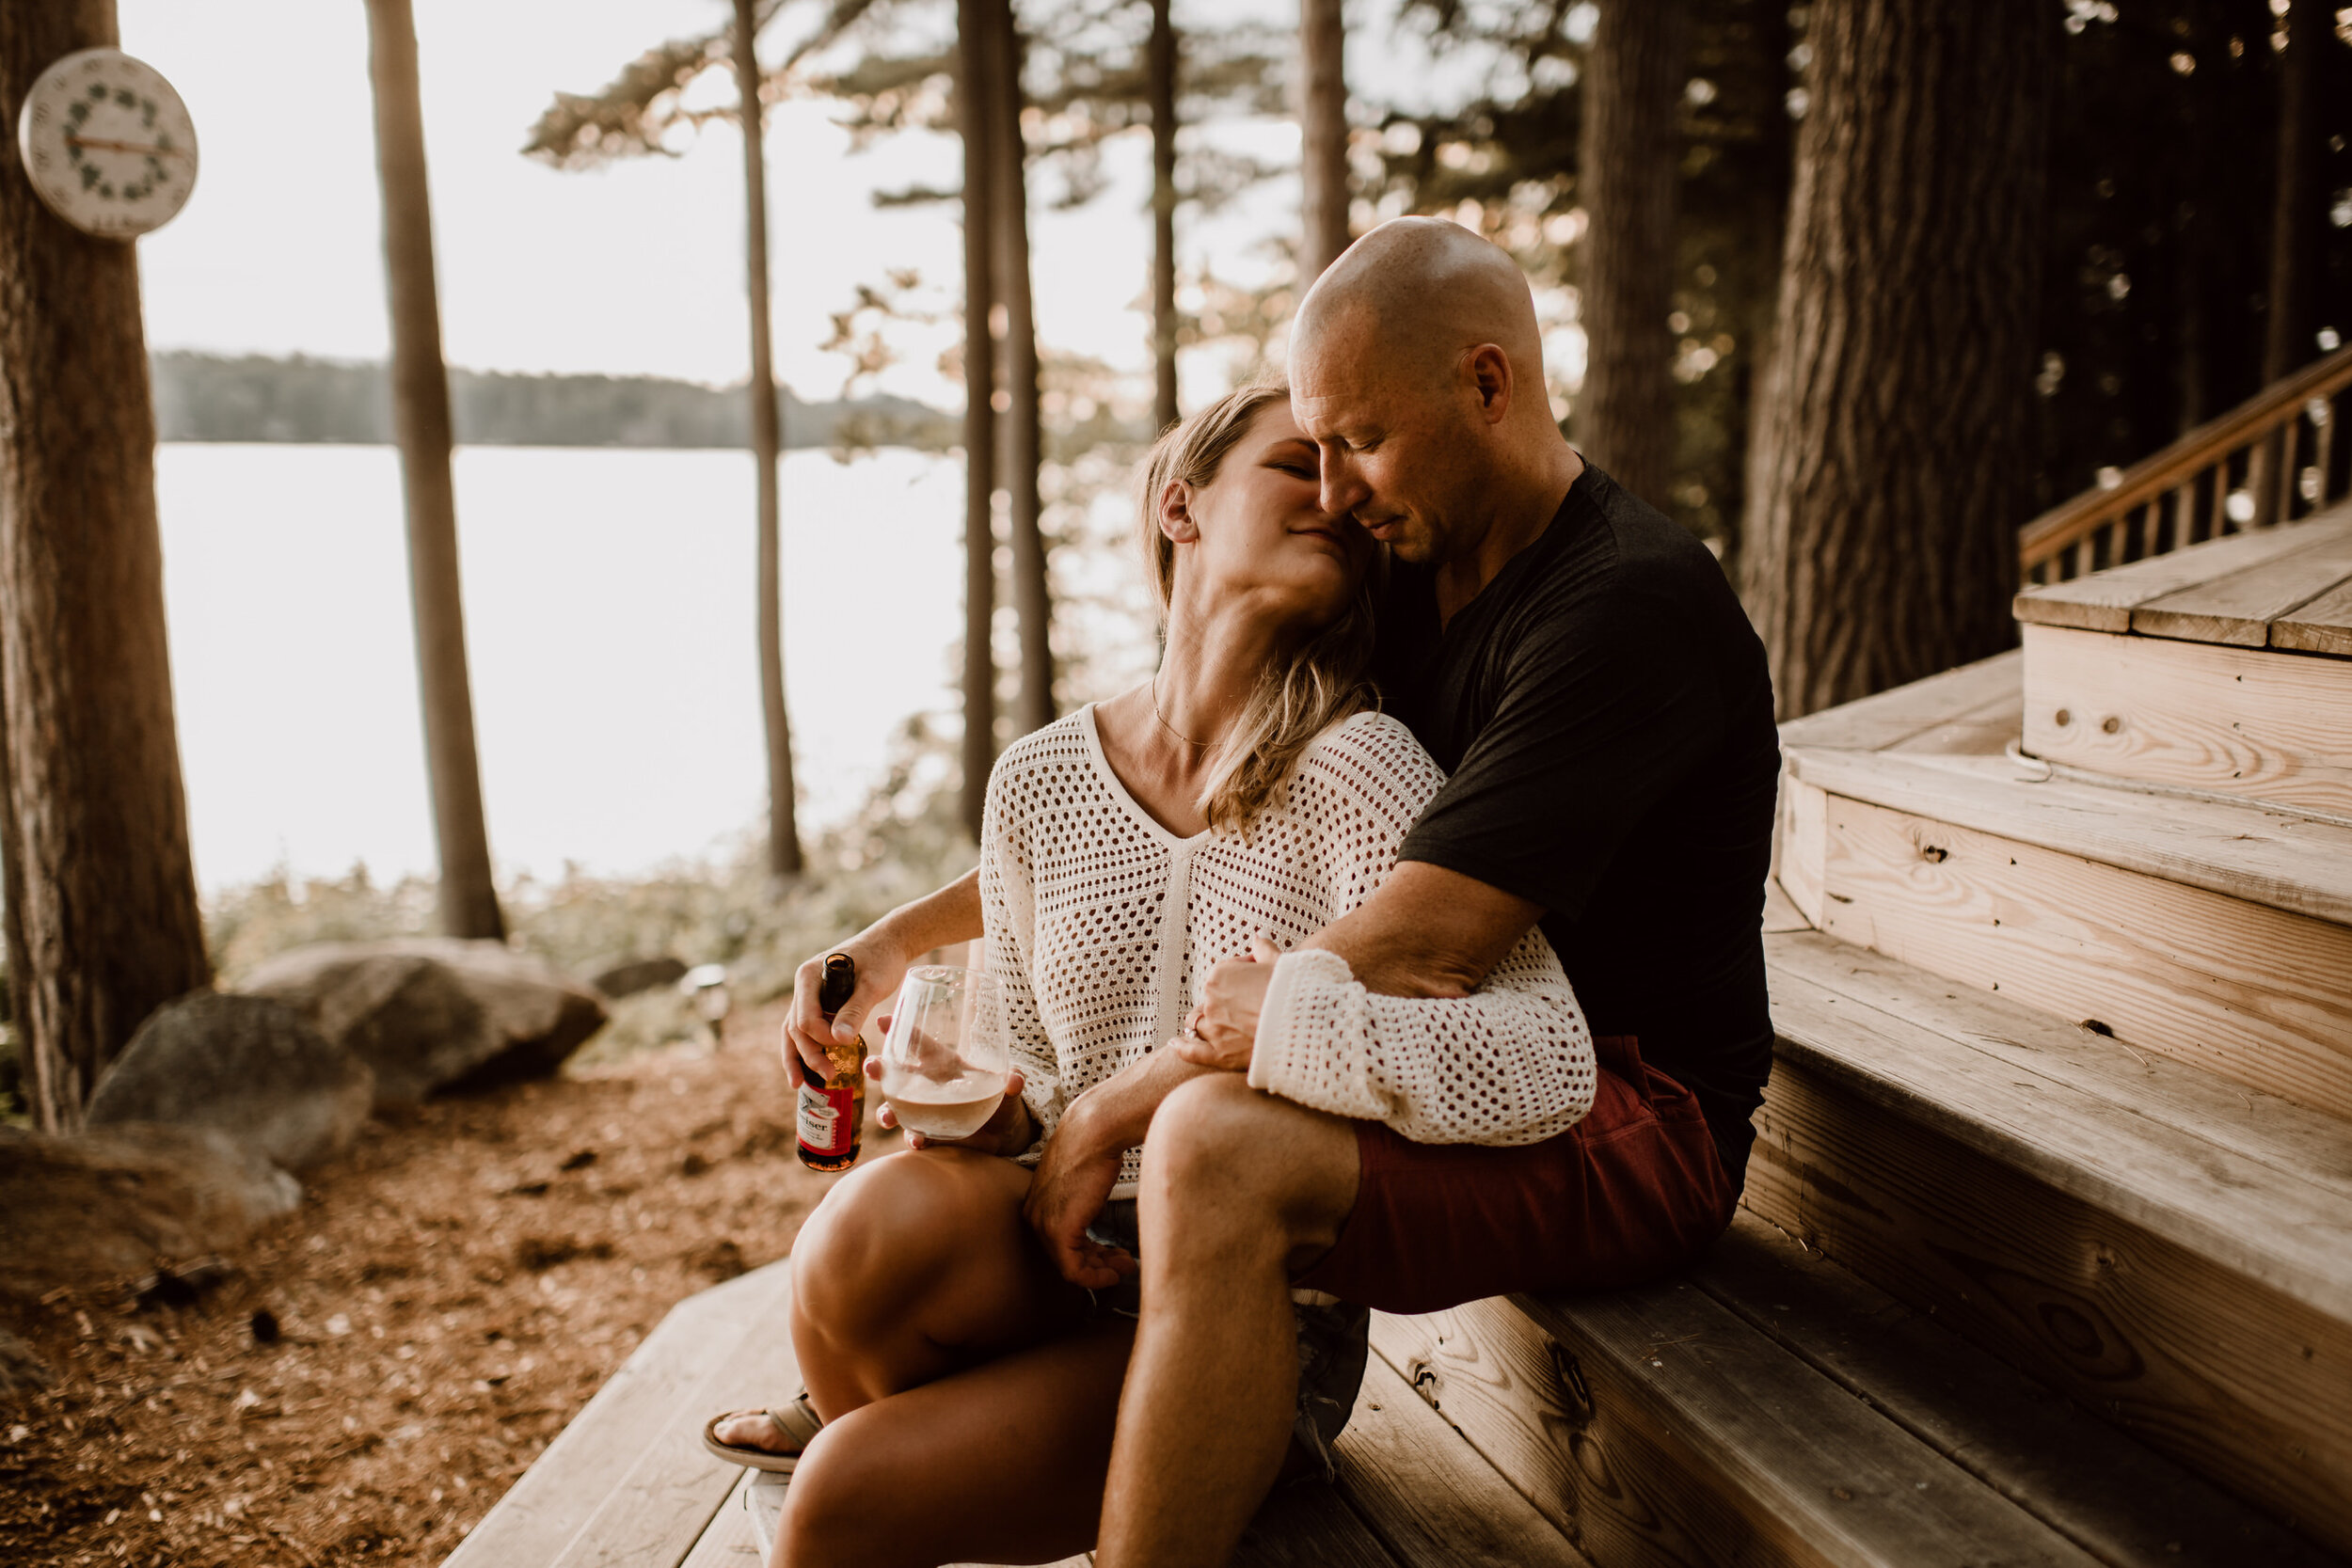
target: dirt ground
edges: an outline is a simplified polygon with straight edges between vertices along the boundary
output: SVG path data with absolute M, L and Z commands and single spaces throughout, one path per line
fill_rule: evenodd
M 679 1298 L 787 1253 L 799 1225 L 831 1179 L 804 1170 L 794 1153 L 788 1083 L 772 1049 L 780 1008 L 736 1020 L 720 1052 L 662 1051 L 574 1077 L 429 1105 L 394 1122 L 372 1121 L 356 1148 L 310 1179 L 307 1202 L 235 1252 L 230 1275 L 189 1304 L 135 1306 L 122 1289 L 56 1297 L 15 1326 L 57 1374 L 53 1387 L 0 1411 L 0 1562 L 20 1566 L 113 1563 L 196 1568 L 438 1562 L 494 1503 Z M 896 1141 L 868 1123 L 868 1148 Z

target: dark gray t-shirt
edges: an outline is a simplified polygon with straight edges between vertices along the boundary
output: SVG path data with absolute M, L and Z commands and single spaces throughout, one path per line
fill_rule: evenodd
M 1379 676 L 1388 708 L 1409 725 L 1450 777 L 1402 846 L 1399 859 L 1440 865 L 1533 901 L 1597 1034 L 1638 1036 L 1644 1058 L 1696 1093 L 1735 1188 L 1740 1183 L 1772 1052 L 1760 925 L 1780 758 L 1765 652 L 1716 561 L 1689 532 L 1588 465 L 1547 530 L 1440 629 L 1429 570 L 1397 563 L 1380 625 Z

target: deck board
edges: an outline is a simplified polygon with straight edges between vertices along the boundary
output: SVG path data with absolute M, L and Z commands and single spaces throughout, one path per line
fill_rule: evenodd
M 1338 1488 L 1406 1568 L 1582 1568 L 1585 1560 L 1557 1528 L 1472 1449 L 1387 1362 L 1374 1355 L 1348 1425 L 1337 1445 Z
M 2352 517 L 2341 516 L 2309 530 L 2322 537 L 2260 564 L 2145 602 L 2131 610 L 2132 630 L 2137 634 L 2249 647 L 2268 647 L 2272 623 L 2331 591 L 2352 576 Z
M 448 1558 L 443 1568 L 505 1568 L 553 1563 L 572 1542 L 610 1488 L 625 1480 L 641 1458 L 647 1428 L 686 1416 L 680 1394 L 723 1362 L 746 1327 L 768 1312 L 787 1279 L 783 1265 L 773 1264 L 685 1299 L 670 1313 Z
M 2352 528 L 2352 514 L 2341 507 L 2315 518 L 2228 536 L 2066 581 L 2027 588 L 2014 597 L 2013 611 L 2019 622 L 2115 633 L 2132 631 L 2138 608 L 2246 572 L 2260 570 L 2273 561 L 2333 541 Z
M 742 1470 L 703 1449 L 700 1428 L 712 1412 L 787 1396 L 797 1385 L 784 1310 L 789 1289 L 788 1270 L 775 1266 L 756 1300 L 759 1309 L 721 1342 L 721 1354 L 697 1381 L 678 1381 L 685 1393 L 661 1421 L 615 1438 L 639 1445 L 639 1457 L 625 1475 L 602 1492 L 552 1568 L 656 1568 L 683 1561 L 742 1480 Z
M 2279 649 L 2352 657 L 2352 582 L 2347 582 L 2276 620 L 2271 626 L 2271 646 Z
M 1906 1307 L 1758 1218 L 1744 1212 L 1694 1277 L 1700 1289 L 1964 1469 L 2110 1565 L 2261 1562 L 2267 1568 L 2326 1568 L 2334 1559 L 1958 1337 L 1927 1315 Z

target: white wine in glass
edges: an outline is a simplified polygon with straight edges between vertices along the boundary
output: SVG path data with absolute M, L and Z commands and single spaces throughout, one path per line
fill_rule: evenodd
M 985 971 L 927 964 L 909 971 L 895 1006 L 891 1028 L 882 1052 L 882 1089 L 901 1127 L 930 1139 L 954 1140 L 971 1136 L 988 1122 L 1002 1102 L 1009 1074 L 1009 1051 L 1001 984 Z

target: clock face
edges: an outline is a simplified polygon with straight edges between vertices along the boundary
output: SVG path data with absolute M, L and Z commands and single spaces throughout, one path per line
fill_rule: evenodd
M 37 77 L 23 105 L 18 130 L 19 152 L 37 193 L 60 217 L 87 233 L 126 240 L 151 230 L 177 215 L 192 190 L 198 168 L 197 142 L 191 119 L 180 97 L 155 69 L 117 50 L 100 47 L 67 55 Z

